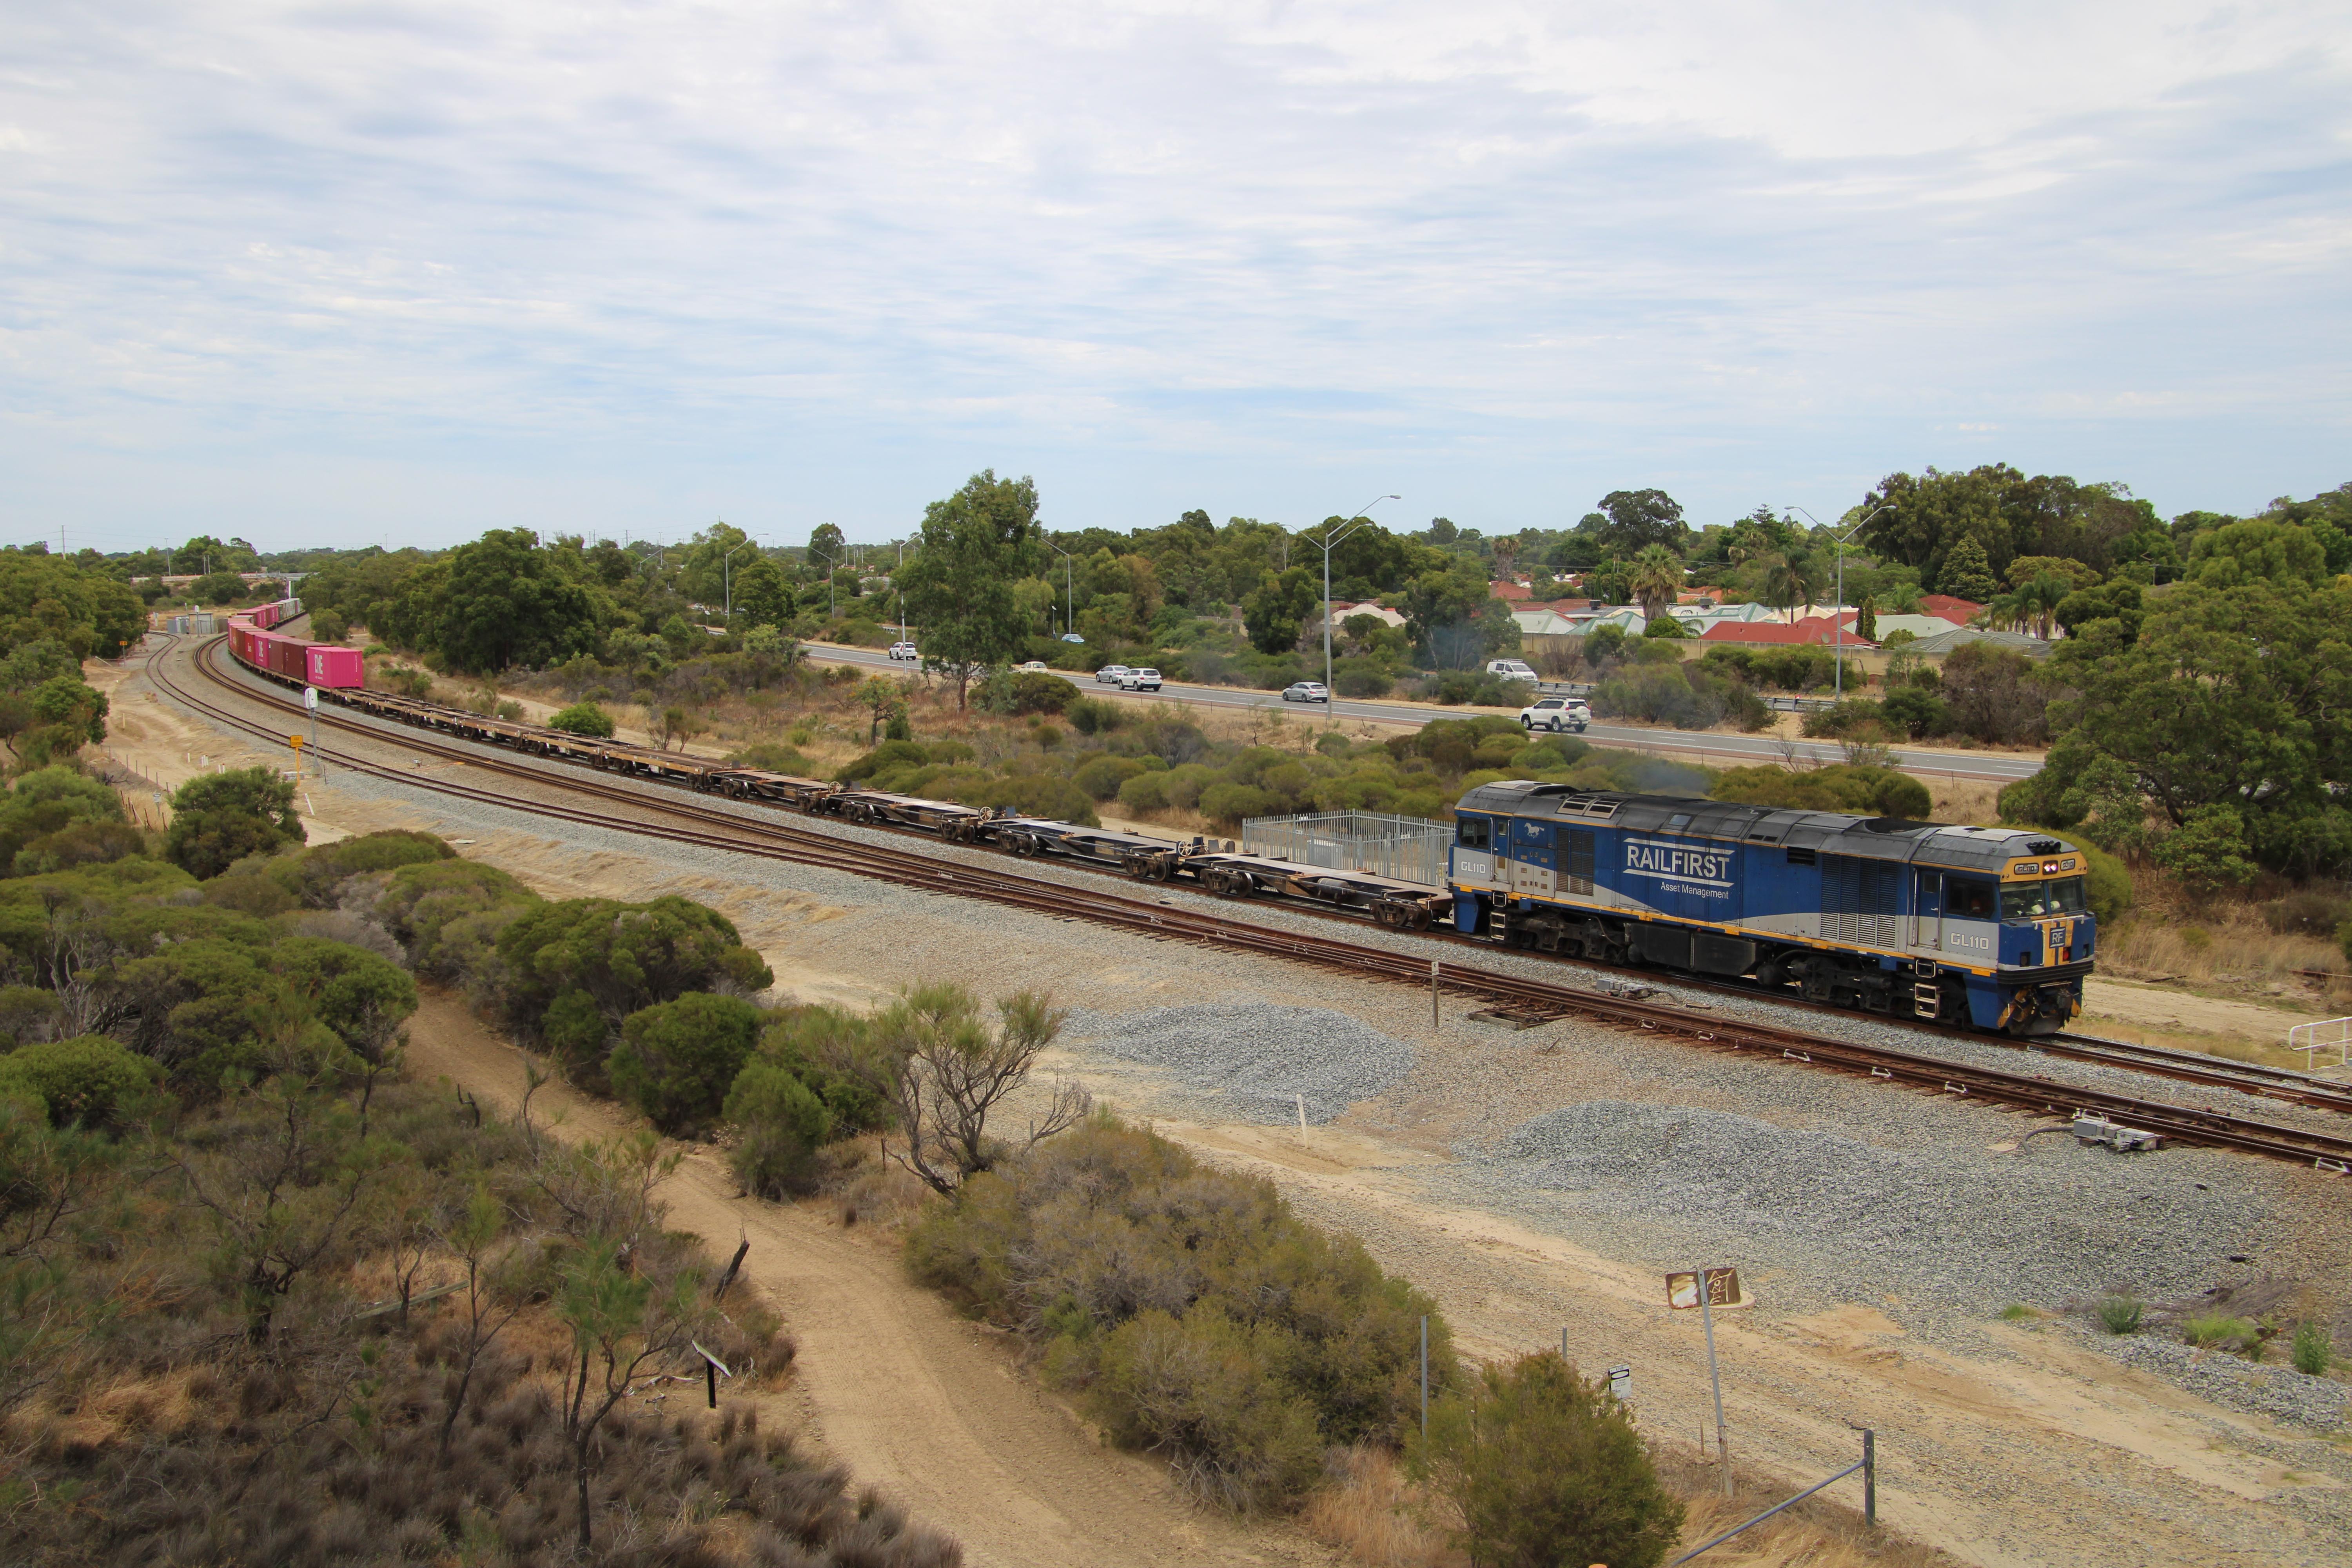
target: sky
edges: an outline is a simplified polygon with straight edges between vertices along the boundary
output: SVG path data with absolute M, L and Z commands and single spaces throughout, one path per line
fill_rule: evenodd
M 973 472 L 1034 475 L 1051 528 L 1160 526 L 1191 508 L 1302 525 L 1363 507 L 1391 527 L 1564 528 L 1613 489 L 1663 487 L 1701 524 L 1771 504 L 1834 517 L 1887 472 L 1992 463 L 2126 484 L 2161 510 L 2246 510 L 2352 480 L 2352 4 L 2092 0 L 1974 5 L 1695 0 L 1654 4 L 798 3 L 16 0 L 0 52 L 0 542 L 124 550 L 212 531 L 270 548 L 455 543 L 492 527 L 673 540 L 719 517 L 776 544 L 832 521 L 856 541 L 898 538 Z

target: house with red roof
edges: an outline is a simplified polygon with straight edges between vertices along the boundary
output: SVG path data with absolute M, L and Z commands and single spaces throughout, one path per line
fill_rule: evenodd
M 1839 639 L 1835 625 L 1829 616 L 1815 616 L 1795 623 L 1720 621 L 1707 627 L 1698 640 L 1717 645 L 1748 646 L 1807 646 L 1820 644 L 1835 645 Z M 1873 650 L 1877 645 L 1861 640 L 1849 629 L 1843 634 L 1843 646 L 1859 651 Z
M 1922 595 L 1919 602 L 1921 612 L 1948 621 L 1956 626 L 1967 626 L 1984 611 L 1985 605 L 1951 595 Z

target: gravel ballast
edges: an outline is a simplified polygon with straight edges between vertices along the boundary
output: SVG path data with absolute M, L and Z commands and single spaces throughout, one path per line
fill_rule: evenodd
M 2254 1363 L 2225 1352 L 2198 1348 L 2145 1335 L 2131 1335 L 2106 1342 L 2102 1350 L 2120 1363 L 2152 1373 L 2214 1403 L 2312 1430 L 2331 1430 L 2342 1426 L 2351 1388 L 2338 1381 L 2303 1373 L 2286 1366 Z
M 1964 1160 L 1936 1145 L 1886 1146 L 1827 1130 L 1795 1128 L 1717 1110 L 1599 1099 L 1536 1116 L 1486 1147 L 1463 1148 L 1458 1181 L 1552 1224 L 1654 1222 L 1664 1231 L 1715 1236 L 1717 1259 L 1791 1271 L 1825 1299 L 1883 1300 L 1894 1287 L 1971 1311 L 2126 1288 L 2146 1297 L 2200 1289 L 2264 1215 L 2265 1205 L 2200 1183 L 2197 1158 L 2132 1156 L 2078 1147 L 2063 1135 L 2041 1139 L 2032 1154 Z
M 1255 1004 L 1199 1004 L 1111 1016 L 1090 1013 L 1075 1015 L 1064 1031 L 1063 1043 L 1168 1070 L 1189 1087 L 1220 1095 L 1223 1109 L 1237 1120 L 1275 1123 L 1295 1119 L 1301 1097 L 1309 1123 L 1327 1123 L 1351 1105 L 1386 1092 L 1412 1071 L 1413 1048 L 1333 1009 Z

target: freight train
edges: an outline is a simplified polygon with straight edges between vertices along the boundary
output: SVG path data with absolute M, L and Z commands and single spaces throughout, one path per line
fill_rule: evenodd
M 380 717 L 587 766 L 869 825 L 897 826 L 1024 857 L 1055 857 L 1153 881 L 1185 880 L 1226 898 L 1275 897 L 1348 910 L 1407 931 L 1448 925 L 1463 936 L 1551 953 L 1710 976 L 1883 1015 L 2025 1037 L 2057 1032 L 2078 1012 L 2096 940 L 2081 851 L 2061 840 L 2026 832 L 1595 791 L 1523 780 L 1486 784 L 1461 798 L 1444 889 L 1243 853 L 1233 841 L 1199 837 L 1181 843 L 782 773 L 485 716 L 366 689 L 358 650 L 264 630 L 257 615 L 231 617 L 231 652 L 260 674 Z M 264 607 L 273 626 L 299 613 L 299 600 Z

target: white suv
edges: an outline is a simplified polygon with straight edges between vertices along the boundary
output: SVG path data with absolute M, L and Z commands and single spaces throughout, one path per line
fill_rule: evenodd
M 1544 698 L 1519 711 L 1518 720 L 1525 730 L 1546 730 L 1555 732 L 1566 731 L 1583 732 L 1591 721 L 1590 707 L 1581 700 L 1565 698 Z
M 911 642 L 898 642 L 891 645 L 888 650 L 888 658 L 895 661 L 919 661 L 920 657 L 915 644 Z
M 1489 662 L 1486 668 L 1487 674 L 1507 680 L 1517 680 L 1533 683 L 1538 680 L 1538 673 L 1523 661 L 1512 659 L 1496 659 Z
M 1122 690 L 1142 690 L 1160 691 L 1162 684 L 1160 674 L 1156 668 L 1129 668 L 1121 677 L 1118 684 Z
M 1129 667 L 1119 664 L 1112 664 L 1100 668 L 1095 673 L 1094 679 L 1098 684 L 1119 685 L 1130 672 Z

